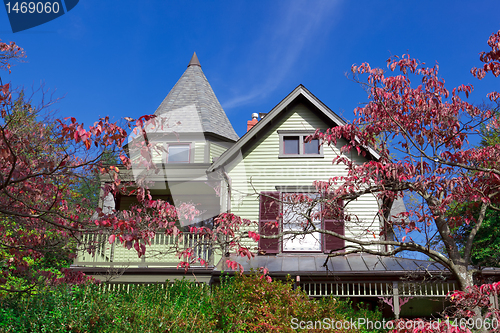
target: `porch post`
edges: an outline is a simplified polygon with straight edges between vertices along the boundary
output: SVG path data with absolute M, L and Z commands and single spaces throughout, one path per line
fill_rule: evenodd
M 299 288 L 300 286 L 300 277 L 298 274 L 296 277 L 296 280 L 293 286 L 293 290 L 295 290 Z
M 395 319 L 399 319 L 400 312 L 399 293 L 398 286 L 398 282 L 394 281 L 393 284 L 393 310 L 395 315 Z
M 111 247 L 110 252 L 111 250 L 110 257 L 110 268 L 114 268 L 115 250 L 115 243 L 117 242 L 113 242 L 111 245 Z

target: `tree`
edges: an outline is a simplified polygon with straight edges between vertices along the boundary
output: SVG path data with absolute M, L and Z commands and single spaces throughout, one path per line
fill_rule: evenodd
M 485 213 L 482 228 L 479 229 L 476 235 L 471 251 L 471 264 L 478 267 L 500 267 L 500 258 L 497 253 L 500 253 L 500 212 L 490 208 L 488 208 Z M 453 234 L 462 252 L 466 241 L 475 225 L 475 222 L 458 226 L 453 229 Z M 466 212 L 468 205 L 464 207 L 462 205 L 458 205 L 450 210 L 450 214 L 457 216 L 466 216 L 465 213 L 472 213 L 475 221 L 477 218 L 479 211 L 477 205 L 468 212 Z
M 476 266 L 500 267 L 500 258 L 497 253 L 500 253 L 500 212 L 491 208 L 487 208 L 483 222 L 482 228 L 478 230 L 471 251 L 471 263 Z M 480 128 L 481 141 L 480 147 L 494 146 L 500 143 L 500 138 L 498 130 L 489 126 L 485 125 Z M 463 250 L 467 239 L 476 224 L 474 223 L 458 225 L 453 231 L 454 237 L 457 241 L 461 250 Z M 462 205 L 457 204 L 452 206 L 448 213 L 455 216 L 465 216 L 468 214 L 473 214 L 474 220 L 478 217 L 479 207 L 476 203 L 476 209 L 470 209 L 470 204 Z M 495 107 L 491 107 L 495 112 L 498 118 L 498 103 Z
M 68 266 L 71 254 L 75 250 L 71 247 L 72 242 L 62 237 L 51 230 L 26 229 L 16 216 L 7 215 L 2 213 L 0 216 L 0 226 L 5 233 L 0 250 L 0 261 L 6 265 L 2 268 L 13 266 L 12 255 L 12 249 L 4 245 L 12 244 L 9 240 L 17 235 L 22 234 L 31 238 L 43 238 L 46 245 L 43 256 L 23 256 L 21 270 L 16 272 L 8 277 L 7 285 L 19 291 L 34 285 L 30 282 L 34 277 L 31 272 L 35 271 L 44 274 L 51 274 L 56 273 L 58 269 Z M 13 103 L 13 107 L 6 115 L 4 119 L 6 124 L 11 128 L 17 128 L 16 134 L 19 136 L 26 136 L 38 126 L 39 122 L 36 118 L 37 115 L 34 110 L 26 100 L 25 94 L 21 91 L 16 99 Z M 54 144 L 50 129 L 45 128 L 44 133 L 47 137 L 47 143 Z M 27 152 L 27 157 L 32 158 L 36 158 L 36 154 Z
M 43 119 L 53 101 L 44 101 L 36 108 L 32 98 L 27 98 L 22 91 L 15 91 L 0 79 L 0 234 L 0 291 L 28 291 L 35 286 L 46 283 L 81 282 L 87 280 L 82 274 L 63 270 L 63 277 L 50 270 L 40 269 L 53 265 L 54 261 L 70 260 L 76 246 L 92 252 L 98 244 L 91 241 L 83 244 L 81 234 L 86 233 L 107 234 L 111 243 L 117 238 L 129 249 L 133 247 L 141 257 L 145 252 L 145 245 L 160 227 L 172 234 L 178 215 L 177 209 L 166 202 L 152 200 L 144 180 L 140 177 L 133 183 L 121 182 L 116 158 L 128 168 L 131 164 L 123 145 L 128 136 L 127 131 L 116 123 L 111 123 L 107 116 L 86 129 L 72 117 L 61 120 Z M 126 211 L 118 213 L 114 210 L 104 211 L 95 207 L 96 193 L 101 194 L 100 199 L 120 193 L 130 195 L 132 191 L 137 196 L 139 204 Z M 0 70 L 10 70 L 12 62 L 25 56 L 23 50 L 14 43 L 7 44 L 0 41 Z M 146 115 L 136 120 L 127 117 L 128 126 L 135 125 L 134 131 L 144 132 L 145 127 L 157 125 L 155 117 Z M 144 158 L 142 164 L 147 170 L 156 169 L 150 158 Z M 149 150 L 151 145 L 143 140 L 136 143 L 142 150 Z M 109 177 L 112 182 L 101 188 L 99 177 Z M 85 181 L 91 181 L 88 187 Z
M 486 211 L 482 228 L 478 230 L 471 251 L 471 261 L 473 265 L 487 267 L 500 267 L 500 258 L 497 253 L 500 253 L 500 212 L 489 207 Z M 480 147 L 494 146 L 500 143 L 500 137 L 497 129 L 486 126 L 482 126 L 481 131 L 481 140 Z M 454 235 L 461 249 L 463 249 L 467 238 L 475 225 L 474 223 L 457 226 L 454 231 Z M 464 216 L 468 213 L 472 213 L 476 220 L 479 212 L 478 206 L 474 209 L 467 212 L 468 204 L 464 208 L 463 205 L 457 205 L 450 210 L 450 214 L 458 216 Z M 498 115 L 498 105 L 495 106 L 496 118 Z

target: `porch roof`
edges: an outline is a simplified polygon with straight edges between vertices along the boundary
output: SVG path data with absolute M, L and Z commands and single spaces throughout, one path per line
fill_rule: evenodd
M 295 275 L 324 275 L 328 273 L 336 275 L 401 275 L 411 273 L 449 273 L 442 264 L 430 261 L 404 258 L 386 257 L 367 254 L 353 254 L 335 257 L 330 258 L 324 266 L 327 256 L 323 254 L 297 255 L 289 254 L 291 255 L 265 256 L 257 256 L 250 260 L 240 257 L 232 257 L 231 260 L 235 261 L 243 266 L 244 271 L 257 270 L 261 267 L 267 268 L 271 274 L 276 275 L 288 274 Z M 214 274 L 231 271 L 226 268 L 225 257 L 215 266 Z

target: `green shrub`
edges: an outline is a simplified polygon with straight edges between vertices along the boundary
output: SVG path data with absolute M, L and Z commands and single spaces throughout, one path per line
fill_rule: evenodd
M 363 317 L 373 321 L 382 319 L 382 313 L 369 311 L 364 308 L 356 310 L 352 307 L 349 301 L 330 297 L 317 300 L 309 300 L 307 294 L 299 289 L 293 290 L 293 282 L 289 280 L 284 282 L 278 281 L 269 282 L 254 275 L 249 276 L 239 276 L 223 281 L 220 287 L 216 288 L 213 294 L 214 305 L 221 315 L 217 318 L 217 329 L 223 332 L 301 332 L 292 328 L 292 318 L 305 322 L 321 320 L 325 317 L 338 322 L 345 319 Z M 339 330 L 324 330 L 330 332 Z M 319 329 L 314 332 L 321 332 Z
M 104 290 L 106 286 L 90 285 L 75 287 L 63 286 L 28 297 L 10 297 L 0 299 L 0 332 L 170 332 L 292 332 L 291 323 L 292 318 L 297 318 L 302 321 L 313 321 L 328 317 L 337 320 L 361 316 L 376 320 L 381 320 L 381 313 L 364 310 L 355 310 L 350 303 L 333 298 L 327 298 L 320 300 L 310 300 L 305 293 L 299 290 L 292 290 L 290 281 L 286 282 L 274 281 L 270 283 L 256 275 L 224 278 L 220 286 L 209 287 L 184 280 L 176 281 L 172 284 L 162 284 L 145 286 L 131 285 L 128 290 Z

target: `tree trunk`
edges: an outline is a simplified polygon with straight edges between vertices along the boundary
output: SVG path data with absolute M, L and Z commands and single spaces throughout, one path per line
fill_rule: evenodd
M 473 274 L 472 272 L 468 270 L 467 265 L 463 264 L 460 264 L 455 266 L 453 272 L 455 275 L 458 281 L 460 290 L 465 292 L 466 290 L 467 292 L 467 287 L 471 287 L 474 285 Z
M 467 287 L 472 288 L 474 285 L 474 281 L 473 272 L 467 269 L 467 265 L 462 264 L 455 266 L 454 273 L 458 280 L 461 291 L 467 292 Z M 471 309 L 475 314 L 473 316 L 474 323 L 481 323 L 481 327 L 475 327 L 474 332 L 488 332 L 482 325 L 485 319 L 482 314 L 480 306 L 475 308 Z

